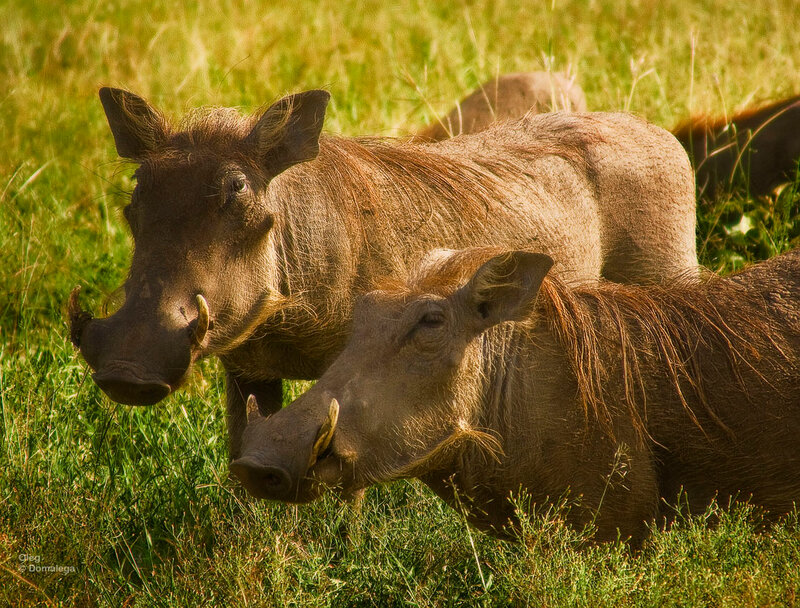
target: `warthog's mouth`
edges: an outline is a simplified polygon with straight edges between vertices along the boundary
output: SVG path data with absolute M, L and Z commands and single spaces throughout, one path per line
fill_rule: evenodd
M 111 399 L 117 402 L 129 405 L 151 405 L 160 401 L 172 392 L 173 387 L 158 376 L 149 373 L 141 366 L 128 362 L 119 361 L 108 364 L 92 375 L 93 380 Z
M 354 472 L 357 458 L 347 441 L 338 430 L 339 405 L 337 399 L 331 399 L 326 415 L 313 435 L 296 429 L 297 421 L 288 413 L 292 406 L 268 419 L 261 414 L 255 396 L 249 395 L 246 405 L 248 427 L 245 431 L 244 449 L 241 456 L 230 463 L 230 472 L 239 479 L 246 490 L 254 497 L 294 503 L 305 503 L 317 499 L 329 489 L 345 496 L 362 487 L 355 487 Z M 281 438 L 273 443 L 270 438 L 274 435 Z
M 214 324 L 205 298 L 200 294 L 196 294 L 197 317 L 183 326 L 181 318 L 171 326 L 166 322 L 153 324 L 156 329 L 150 330 L 148 323 L 142 321 L 142 315 L 120 310 L 109 317 L 98 319 L 82 309 L 78 300 L 80 288 L 76 287 L 70 295 L 68 307 L 71 339 L 93 371 L 92 379 L 113 401 L 129 405 L 147 406 L 159 402 L 181 386 L 189 376 L 193 363 L 204 355 L 208 348 L 210 330 Z

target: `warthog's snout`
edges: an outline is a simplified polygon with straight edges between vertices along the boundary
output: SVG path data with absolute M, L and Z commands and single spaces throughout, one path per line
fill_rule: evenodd
M 197 317 L 190 322 L 181 314 L 153 314 L 129 302 L 108 318 L 96 319 L 89 313 L 82 310 L 78 302 L 78 289 L 70 295 L 69 309 L 70 331 L 72 342 L 79 347 L 84 358 L 94 371 L 93 380 L 113 401 L 129 405 L 152 405 L 163 399 L 182 384 L 194 359 L 199 357 L 207 343 L 208 333 L 213 325 L 206 300 L 200 295 L 196 296 Z M 184 310 L 176 305 L 176 310 Z
M 293 484 L 289 472 L 284 468 L 277 466 L 265 466 L 249 458 L 245 457 L 232 462 L 229 469 L 240 481 L 245 489 L 255 498 L 278 500 L 293 500 Z
M 324 412 L 319 401 L 306 399 L 305 414 L 298 419 L 283 409 L 267 418 L 261 415 L 254 396 L 250 395 L 247 401 L 247 412 L 248 424 L 244 434 L 242 456 L 229 464 L 230 472 L 240 480 L 244 488 L 256 498 L 295 502 L 306 502 L 315 498 L 321 490 L 317 482 L 309 472 L 327 453 L 336 429 L 340 404 L 333 398 Z

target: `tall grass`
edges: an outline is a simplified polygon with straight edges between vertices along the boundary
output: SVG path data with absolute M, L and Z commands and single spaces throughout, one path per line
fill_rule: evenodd
M 590 108 L 631 110 L 667 127 L 693 112 L 729 113 L 749 103 L 800 91 L 800 37 L 794 0 L 763 2 L 551 1 L 532 4 L 502 0 L 453 3 L 420 1 L 258 3 L 204 0 L 185 6 L 170 2 L 35 2 L 8 0 L 0 4 L 0 547 L 0 605 L 160 606 L 183 605 L 661 605 L 793 605 L 800 586 L 798 516 L 764 531 L 757 513 L 741 508 L 683 515 L 634 554 L 621 544 L 588 545 L 585 532 L 565 528 L 560 511 L 543 508 L 523 521 L 520 543 L 509 545 L 468 529 L 460 513 L 448 509 L 420 484 L 405 482 L 369 491 L 360 514 L 331 497 L 303 508 L 253 502 L 228 477 L 221 370 L 215 361 L 204 361 L 189 387 L 157 407 L 137 409 L 112 404 L 97 390 L 69 343 L 62 310 L 70 289 L 78 283 L 95 311 L 123 280 L 132 245 L 118 211 L 130 187 L 131 166 L 119 163 L 97 97 L 100 84 L 123 86 L 141 94 L 173 116 L 198 105 L 233 105 L 251 111 L 287 92 L 322 86 L 334 95 L 325 128 L 336 133 L 401 135 L 423 125 L 477 84 L 499 73 L 537 69 L 571 71 L 585 88 Z M 698 244 L 704 263 L 723 272 L 797 245 L 800 198 L 797 182 L 774 200 L 727 199 L 699 208 Z

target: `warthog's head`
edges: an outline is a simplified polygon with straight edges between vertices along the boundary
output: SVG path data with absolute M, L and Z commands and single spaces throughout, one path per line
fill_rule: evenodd
M 243 439 L 242 456 L 229 467 L 255 497 L 300 502 L 314 499 L 327 487 L 338 488 L 346 494 L 374 483 L 446 469 L 466 443 L 477 442 L 489 450 L 498 449 L 495 437 L 481 430 L 482 361 L 486 356 L 480 335 L 498 323 L 527 319 L 533 310 L 538 290 L 553 261 L 546 255 L 524 252 L 498 254 L 497 249 L 477 249 L 430 255 L 419 274 L 402 288 L 370 292 L 357 300 L 351 337 L 344 351 L 313 388 L 290 405 L 265 419 L 252 407 Z
M 319 137 L 329 96 L 325 91 L 310 91 L 281 99 L 259 117 L 243 118 L 231 110 L 217 110 L 195 120 L 184 130 L 174 128 L 142 98 L 122 90 L 103 88 L 99 94 L 120 156 L 140 163 L 135 175 L 137 184 L 123 213 L 134 238 L 134 256 L 124 288 L 125 302 L 117 312 L 101 320 L 80 309 L 75 291 L 70 300 L 71 338 L 94 371 L 94 381 L 116 402 L 139 405 L 155 404 L 182 383 L 193 361 L 206 354 L 224 352 L 249 336 L 281 289 L 272 234 L 278 210 L 271 208 L 267 188 L 273 178 L 293 165 L 316 158 L 319 151 Z

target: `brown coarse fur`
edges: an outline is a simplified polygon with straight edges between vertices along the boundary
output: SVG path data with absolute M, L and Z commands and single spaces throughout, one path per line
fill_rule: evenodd
M 438 141 L 463 134 L 479 133 L 497 122 L 519 119 L 529 113 L 551 112 L 560 110 L 580 112 L 586 112 L 586 103 L 583 91 L 575 81 L 562 73 L 534 72 L 505 74 L 484 83 L 460 101 L 444 117 L 437 119 L 417 133 L 418 138 L 423 140 Z
M 601 278 L 634 283 L 657 282 L 675 274 L 696 272 L 694 188 L 687 156 L 668 132 L 623 113 L 556 113 L 531 116 L 492 127 L 481 133 L 435 143 L 320 136 L 328 93 L 313 90 L 283 99 L 252 118 L 224 108 L 193 113 L 175 128 L 141 99 L 123 91 L 105 89 L 101 95 L 120 155 L 138 162 L 138 185 L 125 212 L 136 244 L 122 308 L 110 317 L 87 321 L 76 311 L 73 335 L 102 388 L 113 398 L 136 404 L 153 404 L 180 385 L 194 361 L 208 355 L 220 356 L 227 372 L 231 453 L 236 456 L 244 423 L 244 399 L 253 392 L 265 413 L 281 407 L 281 379 L 317 379 L 340 351 L 349 332 L 354 297 L 370 289 L 376 277 L 405 274 L 428 249 L 490 245 L 546 251 L 556 259 L 556 271 L 570 283 L 595 282 Z M 200 338 L 194 334 L 199 318 L 198 295 L 212 316 Z
M 555 416 L 566 416 L 572 406 L 572 421 L 586 426 L 556 430 L 567 444 L 576 433 L 583 445 L 605 444 L 605 456 L 593 455 L 584 462 L 598 478 L 609 478 L 614 472 L 606 468 L 624 450 L 628 491 L 606 491 L 603 517 L 591 514 L 600 538 L 614 538 L 616 528 L 637 539 L 645 532 L 641 526 L 663 508 L 660 498 L 673 502 L 682 488 L 693 511 L 700 512 L 713 497 L 724 503 L 731 498 L 750 500 L 776 514 L 788 512 L 800 497 L 800 448 L 796 440 L 800 432 L 800 250 L 727 278 L 709 278 L 701 284 L 679 282 L 644 288 L 620 285 L 570 288 L 556 277 L 545 278 L 538 296 L 536 312 L 509 335 L 507 327 L 489 331 L 483 347 L 487 387 L 499 382 L 517 387 L 487 404 L 498 408 L 484 413 L 477 426 L 505 435 L 525 420 L 519 409 L 535 394 L 547 393 L 547 388 L 532 389 L 531 382 L 555 385 L 552 395 L 560 395 L 547 409 Z M 525 377 L 534 360 L 549 357 L 553 348 L 564 354 L 556 356 L 557 365 L 545 363 L 546 377 Z M 625 521 L 614 509 L 626 510 L 628 502 L 649 504 L 652 512 L 641 511 L 631 515 L 642 519 Z M 600 509 L 600 496 L 585 492 L 574 482 L 569 485 L 571 492 L 581 494 L 583 503 Z M 500 441 L 507 459 L 520 451 L 511 441 Z M 509 419 L 497 419 L 498 410 L 514 412 Z M 558 467 L 558 457 L 551 453 L 548 466 Z M 464 476 L 482 480 L 482 474 L 475 470 Z M 647 500 L 637 492 L 653 492 Z M 588 478 L 584 470 L 574 480 Z M 515 462 L 504 475 L 521 465 Z
M 544 276 L 552 262 L 534 254 L 481 248 L 453 252 L 433 252 L 401 286 L 395 278 L 358 302 L 354 335 L 340 356 L 307 394 L 247 434 L 243 452 L 248 464 L 282 466 L 283 456 L 275 437 L 297 437 L 300 428 L 318 428 L 319 412 L 334 397 L 340 405 L 339 421 L 328 453 L 300 476 L 296 499 L 309 500 L 320 493 L 319 483 L 348 490 L 411 475 L 419 477 L 450 503 L 466 505 L 470 521 L 489 532 L 506 536 L 516 517 L 508 497 L 523 491 L 537 504 L 569 498 L 571 523 L 595 526 L 597 540 L 628 538 L 637 545 L 646 536 L 649 523 L 668 517 L 680 493 L 692 512 L 702 512 L 710 501 L 746 500 L 766 510 L 768 520 L 790 511 L 800 498 L 800 282 L 800 251 L 791 252 L 726 278 L 714 277 L 642 287 L 611 284 L 568 286 L 556 275 Z M 438 325 L 429 320 L 433 310 L 440 310 Z M 421 361 L 427 376 L 416 375 Z
M 612 267 L 604 260 L 598 269 L 591 213 L 579 212 L 583 218 L 564 216 L 562 221 L 576 224 L 552 226 L 548 216 L 564 204 L 551 199 L 551 207 L 525 210 L 513 198 L 526 195 L 518 187 L 523 176 L 555 162 L 561 171 L 592 176 L 601 171 L 586 152 L 604 139 L 603 119 L 592 116 L 559 116 L 535 117 L 491 131 L 492 153 L 478 150 L 488 139 L 444 142 L 435 146 L 370 138 L 355 139 L 326 137 L 320 139 L 320 155 L 315 161 L 278 177 L 270 186 L 271 198 L 283 208 L 274 228 L 277 249 L 281 252 L 283 291 L 292 295 L 293 307 L 276 301 L 279 310 L 266 309 L 255 324 L 262 328 L 246 336 L 252 348 L 254 338 L 273 336 L 276 329 L 309 342 L 303 352 L 325 360 L 344 336 L 329 330 L 342 325 L 342 315 L 349 310 L 351 294 L 370 289 L 374 276 L 401 273 L 425 250 L 441 246 L 463 246 L 478 235 L 485 242 L 509 240 L 520 245 L 555 253 L 558 268 L 572 283 L 594 279 L 598 272 L 617 280 L 647 282 L 678 273 L 694 271 L 694 244 L 687 225 L 694 223 L 681 213 L 686 226 L 664 226 L 666 206 L 647 214 L 651 221 L 659 222 L 661 235 L 678 228 L 682 241 L 657 245 L 668 253 L 658 256 L 640 246 L 613 242 L 616 236 L 603 237 L 609 260 L 620 259 L 620 266 Z M 231 340 L 221 351 L 232 370 L 252 375 L 259 363 L 231 351 L 242 342 Z M 330 218 L 337 223 L 338 250 L 327 254 L 324 240 Z M 533 197 L 551 197 L 533 179 L 526 186 Z M 582 188 L 564 196 L 586 196 Z M 522 127 L 531 134 L 522 143 Z M 298 200 L 297 191 L 303 191 L 307 200 Z M 264 357 L 257 349 L 252 356 Z
M 693 116 L 672 129 L 675 135 L 692 157 L 695 167 L 698 189 L 702 197 L 712 198 L 741 189 L 755 196 L 771 194 L 775 188 L 796 178 L 800 156 L 800 96 L 792 97 L 747 109 L 730 117 Z
M 636 429 L 646 440 L 647 428 L 642 412 L 646 412 L 646 379 L 638 359 L 642 352 L 657 356 L 661 362 L 672 393 L 699 430 L 703 431 L 695 407 L 722 430 L 728 429 L 714 411 L 697 360 L 698 344 L 724 357 L 737 389 L 746 394 L 747 388 L 740 371 L 742 367 L 758 375 L 757 369 L 749 361 L 761 359 L 761 351 L 776 353 L 777 368 L 792 376 L 800 374 L 799 361 L 785 355 L 793 349 L 786 341 L 786 327 L 771 324 L 771 312 L 761 293 L 754 292 L 735 278 L 723 279 L 709 274 L 699 286 L 695 277 L 677 277 L 665 285 L 653 285 L 646 288 L 608 283 L 598 286 L 569 286 L 556 276 L 546 277 L 540 288 L 535 318 L 546 320 L 548 328 L 568 356 L 584 412 L 609 430 L 612 417 L 604 398 L 604 386 L 618 382 L 622 387 L 620 404 L 627 410 Z M 462 251 L 424 269 L 420 275 L 408 279 L 408 293 L 431 293 L 447 297 L 470 276 L 494 249 L 479 248 Z M 619 347 L 619 378 L 610 377 L 612 366 L 604 365 L 606 331 L 610 331 Z M 790 285 L 783 285 L 780 291 L 791 292 Z M 378 285 L 378 289 L 387 289 L 388 283 Z M 800 258 L 800 252 L 786 256 Z

